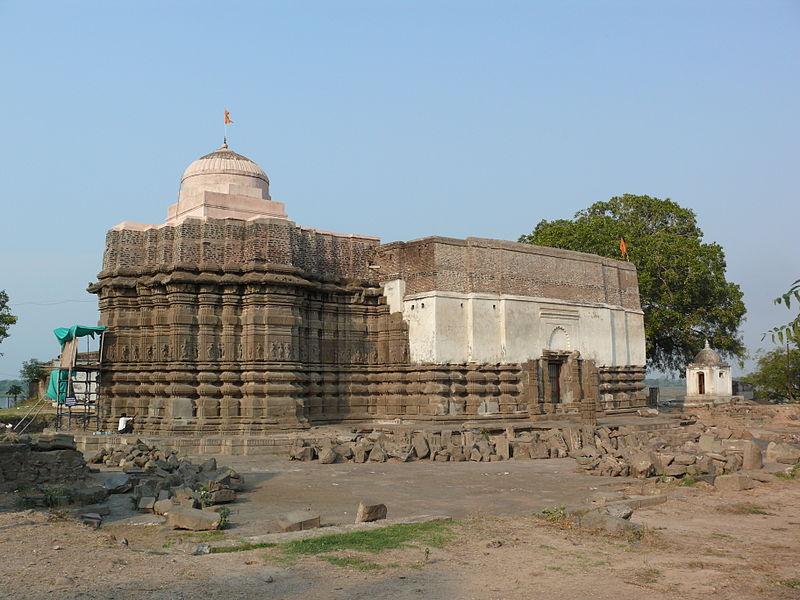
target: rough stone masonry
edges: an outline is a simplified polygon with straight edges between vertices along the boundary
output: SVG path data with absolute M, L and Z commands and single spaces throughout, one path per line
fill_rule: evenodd
M 402 419 L 456 421 L 468 416 L 509 419 L 586 410 L 630 409 L 644 406 L 645 341 L 636 270 L 631 264 L 586 254 L 494 240 L 433 237 L 383 245 L 374 237 L 339 234 L 301 227 L 287 219 L 282 203 L 271 200 L 268 177 L 256 163 L 224 146 L 190 164 L 182 178 L 178 202 L 170 207 L 164 225 L 123 222 L 108 232 L 102 270 L 89 290 L 98 295 L 102 324 L 109 327 L 103 347 L 102 410 L 108 426 L 123 412 L 138 415 L 137 426 L 146 433 L 256 433 L 272 429 L 353 420 Z

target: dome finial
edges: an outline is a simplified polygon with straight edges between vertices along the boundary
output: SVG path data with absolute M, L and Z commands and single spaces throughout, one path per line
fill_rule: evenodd
M 227 136 L 224 136 L 223 141 L 222 148 L 228 148 L 227 140 Z

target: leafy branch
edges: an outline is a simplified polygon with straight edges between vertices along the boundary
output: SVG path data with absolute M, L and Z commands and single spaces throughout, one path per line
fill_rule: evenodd
M 800 311 L 797 316 L 790 322 L 786 324 L 774 327 L 767 332 L 762 337 L 762 341 L 769 334 L 773 342 L 782 344 L 792 342 L 796 344 L 800 344 Z M 773 300 L 775 305 L 785 305 L 788 310 L 792 310 L 791 309 L 793 299 L 800 306 L 800 278 L 791 285 L 788 291 Z

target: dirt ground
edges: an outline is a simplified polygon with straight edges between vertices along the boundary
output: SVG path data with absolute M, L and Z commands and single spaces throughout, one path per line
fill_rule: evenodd
M 162 528 L 111 523 L 96 531 L 57 516 L 30 512 L 0 512 L 0 598 L 238 598 L 335 599 L 478 598 L 482 599 L 584 597 L 619 600 L 645 598 L 800 598 L 800 512 L 800 482 L 777 480 L 748 491 L 722 494 L 695 488 L 675 488 L 667 503 L 635 511 L 633 520 L 647 527 L 642 538 L 618 537 L 561 527 L 544 521 L 518 502 L 505 503 L 503 493 L 495 494 L 491 503 L 482 501 L 465 517 L 463 509 L 452 529 L 452 537 L 441 547 L 412 545 L 376 554 L 342 551 L 336 556 L 357 562 L 355 567 L 335 566 L 319 555 L 283 561 L 277 548 L 223 554 L 192 556 L 181 550 L 190 542 L 241 536 L 235 529 L 219 534 L 169 534 L 166 542 Z M 438 489 L 444 503 L 464 493 L 453 493 L 444 480 Z M 479 482 L 489 465 L 466 464 Z M 524 472 L 529 488 L 541 487 L 534 473 Z M 559 501 L 557 488 L 545 497 Z M 251 494 L 268 493 L 260 485 Z

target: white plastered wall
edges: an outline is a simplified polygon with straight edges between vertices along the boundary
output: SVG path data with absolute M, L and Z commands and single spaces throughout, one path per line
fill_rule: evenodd
M 409 325 L 410 359 L 416 363 L 516 363 L 541 357 L 544 349 L 580 351 L 582 357 L 595 360 L 599 366 L 645 365 L 645 338 L 642 312 L 604 304 L 574 303 L 558 300 L 520 296 L 484 294 L 465 294 L 436 291 L 402 297 L 403 318 Z M 384 285 L 390 310 L 395 313 L 400 307 L 399 296 L 402 286 L 395 280 Z

